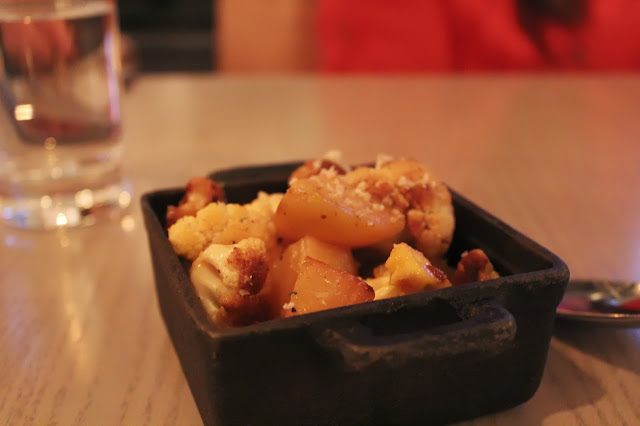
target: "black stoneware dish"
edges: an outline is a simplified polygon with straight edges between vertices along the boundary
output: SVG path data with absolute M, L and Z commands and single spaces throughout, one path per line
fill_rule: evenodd
M 261 424 L 444 424 L 514 407 L 532 398 L 539 385 L 545 364 L 556 311 L 570 275 L 567 267 L 559 258 L 454 192 L 456 230 L 448 256 L 453 264 L 464 250 L 482 247 L 503 277 L 498 279 L 389 299 L 230 329 L 220 329 L 211 324 L 189 280 L 188 272 L 168 241 L 164 221 L 167 205 L 177 204 L 184 191 L 177 189 L 146 193 L 142 198 L 142 207 L 151 251 L 159 305 L 168 331 L 204 423 L 248 425 Z M 223 184 L 229 202 L 250 202 L 259 190 L 285 192 L 287 176 L 299 163 L 234 169 L 215 173 L 210 176 Z

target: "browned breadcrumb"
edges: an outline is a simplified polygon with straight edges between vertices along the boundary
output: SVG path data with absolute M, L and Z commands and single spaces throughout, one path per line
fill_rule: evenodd
M 323 170 L 334 170 L 338 174 L 344 174 L 348 171 L 345 167 L 329 159 L 314 159 L 306 162 L 291 173 L 288 181 L 289 185 L 298 179 L 305 179 L 317 175 Z
M 317 188 L 324 188 L 321 192 L 335 203 L 363 218 L 368 217 L 376 217 L 375 213 L 387 209 L 390 213 L 390 220 L 393 222 L 404 220 L 402 208 L 390 201 L 385 205 L 378 195 L 376 191 L 372 191 L 367 181 L 361 180 L 353 179 L 353 174 L 358 172 L 358 168 L 344 175 L 339 174 L 333 169 L 323 169 L 318 174 L 306 179 Z M 363 168 L 361 169 L 374 170 L 370 168 Z

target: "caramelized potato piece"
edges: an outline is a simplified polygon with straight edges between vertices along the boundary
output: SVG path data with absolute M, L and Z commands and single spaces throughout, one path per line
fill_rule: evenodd
M 403 295 L 411 294 L 421 291 L 452 286 L 444 272 L 433 265 L 420 251 L 416 250 L 405 243 L 395 245 L 383 267 L 374 269 L 374 277 L 365 281 L 375 289 L 376 300 Z
M 285 249 L 281 257 L 273 266 L 269 276 L 272 294 L 270 298 L 273 304 L 274 314 L 279 315 L 283 305 L 289 301 L 295 283 L 301 270 L 305 258 L 309 257 L 324 262 L 335 269 L 345 271 L 356 276 L 358 266 L 349 248 L 326 243 L 310 236 L 305 236 Z
M 364 281 L 350 273 L 336 269 L 326 263 L 306 256 L 302 264 L 300 272 L 294 286 L 290 301 L 284 308 L 284 313 L 287 317 L 355 304 L 374 300 L 374 290 Z
M 283 197 L 274 216 L 276 230 L 279 235 L 290 240 L 296 240 L 306 235 L 311 235 L 322 241 L 348 247 L 358 247 L 370 245 L 389 239 L 404 230 L 405 221 L 403 213 L 395 209 L 372 203 L 365 193 L 360 192 L 357 188 L 346 188 L 341 186 L 339 180 L 334 187 L 319 180 L 309 179 L 294 181 Z

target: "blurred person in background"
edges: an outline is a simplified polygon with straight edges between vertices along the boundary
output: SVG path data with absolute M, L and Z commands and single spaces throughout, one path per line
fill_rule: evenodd
M 558 71 L 627 71 L 640 69 L 640 0 L 472 0 L 265 0 L 258 2 L 251 0 L 220 0 L 218 6 L 218 44 L 220 70 L 261 71 L 389 72 Z
M 218 71 L 278 72 L 283 71 L 311 71 L 316 69 L 318 63 L 316 25 L 316 7 L 319 0 L 215 0 L 215 52 Z

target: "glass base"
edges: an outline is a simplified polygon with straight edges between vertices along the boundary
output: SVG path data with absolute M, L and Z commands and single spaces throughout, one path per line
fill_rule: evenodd
M 75 192 L 44 195 L 37 197 L 9 198 L 0 196 L 0 219 L 7 225 L 23 229 L 48 230 L 63 227 L 75 227 L 88 226 L 102 220 L 115 219 L 122 215 L 131 203 L 132 193 L 129 183 L 125 181 L 100 188 L 86 188 Z

